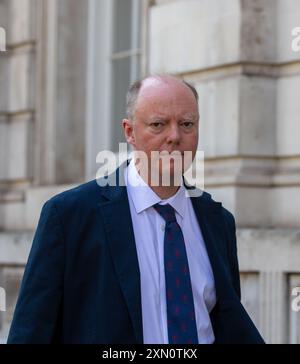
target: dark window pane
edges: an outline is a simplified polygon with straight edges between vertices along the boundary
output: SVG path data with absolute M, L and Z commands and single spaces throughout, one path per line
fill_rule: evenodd
M 132 18 L 132 0 L 114 0 L 114 21 L 113 44 L 113 51 L 114 53 L 131 49 L 131 40 Z
M 125 142 L 122 126 L 122 119 L 126 117 L 126 95 L 128 88 L 130 84 L 130 71 L 131 65 L 130 58 L 126 58 L 122 59 L 116 60 L 112 62 L 112 89 L 111 112 L 112 119 L 111 121 L 113 126 L 112 130 L 113 134 L 113 145 L 114 151 L 118 151 L 118 143 Z

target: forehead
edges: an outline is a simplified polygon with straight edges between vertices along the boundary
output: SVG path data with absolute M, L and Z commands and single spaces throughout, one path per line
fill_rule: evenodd
M 136 105 L 136 112 L 140 117 L 145 116 L 157 115 L 164 116 L 178 115 L 182 116 L 193 117 L 198 117 L 198 105 L 195 96 L 190 88 L 180 81 L 176 80 L 169 80 L 166 82 L 152 78 L 144 81 L 139 94 Z

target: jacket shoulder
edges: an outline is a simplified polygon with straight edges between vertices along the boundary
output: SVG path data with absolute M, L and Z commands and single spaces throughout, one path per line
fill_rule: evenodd
M 227 209 L 223 206 L 221 202 L 216 201 L 212 198 L 211 194 L 205 191 L 204 190 L 199 198 L 202 203 L 206 204 L 206 206 L 219 210 L 225 221 L 229 226 L 229 227 L 235 231 L 235 219 L 233 214 Z
M 101 199 L 101 187 L 98 185 L 96 180 L 91 181 L 87 182 L 72 188 L 64 191 L 54 196 L 45 203 L 57 206 L 61 209 L 66 210 L 64 209 L 76 208 L 74 209 L 83 208 L 86 206 L 91 206 Z

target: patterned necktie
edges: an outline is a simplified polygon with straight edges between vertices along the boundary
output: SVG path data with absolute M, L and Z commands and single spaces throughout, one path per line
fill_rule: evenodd
M 198 344 L 198 339 L 193 298 L 189 269 L 185 246 L 184 238 L 180 227 L 176 220 L 175 211 L 169 204 L 163 205 L 157 204 L 153 206 L 157 212 L 161 215 L 166 222 L 164 241 L 164 259 L 165 275 L 166 291 L 167 313 L 168 330 L 169 344 Z

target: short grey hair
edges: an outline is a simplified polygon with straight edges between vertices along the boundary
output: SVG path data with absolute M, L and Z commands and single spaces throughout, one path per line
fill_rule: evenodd
M 162 79 L 163 77 L 164 76 L 170 76 L 168 75 L 154 75 L 152 76 L 148 76 L 142 79 L 138 80 L 131 85 L 127 93 L 126 100 L 126 108 L 127 116 L 129 120 L 134 120 L 135 110 L 136 104 L 140 90 L 144 81 L 149 78 L 158 78 Z M 198 104 L 199 98 L 199 96 L 197 91 L 195 87 L 190 83 L 184 80 L 177 79 L 180 81 L 188 87 L 190 88 L 190 89 L 193 93 Z

